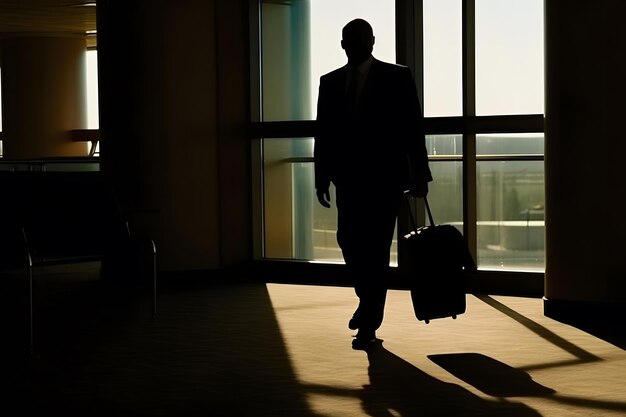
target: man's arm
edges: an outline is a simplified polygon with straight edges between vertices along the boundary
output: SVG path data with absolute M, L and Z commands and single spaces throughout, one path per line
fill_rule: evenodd
M 327 106 L 326 101 L 327 101 L 323 78 L 320 81 L 317 108 L 316 132 L 314 140 L 314 162 L 315 180 L 316 196 L 320 204 L 326 208 L 330 208 L 330 194 L 329 190 L 330 184 L 330 146 L 328 139 L 328 128 L 326 124 L 327 116 L 326 117 Z

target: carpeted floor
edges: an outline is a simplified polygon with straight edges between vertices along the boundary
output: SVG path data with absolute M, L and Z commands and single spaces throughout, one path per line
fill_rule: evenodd
M 14 275 L 0 279 L 4 328 L 2 414 L 7 417 L 53 414 L 68 416 L 403 416 L 549 416 L 626 416 L 626 355 L 622 339 L 600 338 L 582 330 L 544 317 L 541 299 L 467 295 L 468 311 L 457 319 L 436 320 L 427 325 L 414 319 L 408 291 L 394 290 L 389 292 L 385 321 L 377 336 L 385 341 L 368 353 L 350 349 L 352 332 L 345 326 L 356 305 L 352 288 L 281 284 L 210 284 L 212 278 L 163 286 L 159 294 L 158 317 L 152 321 L 150 295 L 123 295 L 119 288 L 104 286 L 97 278 L 97 269 L 92 264 L 68 270 L 60 267 L 36 272 L 35 346 L 39 358 L 28 358 L 23 307 L 23 281 Z

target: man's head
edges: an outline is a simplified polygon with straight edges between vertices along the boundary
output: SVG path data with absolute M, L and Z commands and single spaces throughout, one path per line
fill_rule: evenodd
M 366 21 L 362 19 L 354 19 L 344 26 L 342 33 L 342 38 L 341 45 L 347 55 L 349 64 L 357 65 L 365 61 L 371 55 L 375 41 L 375 39 L 371 25 Z

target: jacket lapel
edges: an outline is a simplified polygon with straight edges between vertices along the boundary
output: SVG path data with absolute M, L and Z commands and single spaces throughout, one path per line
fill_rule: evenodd
M 373 94 L 375 90 L 374 86 L 376 85 L 376 79 L 378 75 L 378 60 L 374 59 L 373 60 L 369 70 L 368 74 L 362 87 L 360 94 L 360 98 L 358 102 L 357 109 L 357 113 L 361 113 L 361 108 L 366 108 L 373 98 Z

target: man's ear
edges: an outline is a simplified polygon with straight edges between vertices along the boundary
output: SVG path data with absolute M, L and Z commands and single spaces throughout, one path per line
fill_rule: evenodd
M 341 41 L 341 45 L 342 49 L 346 50 L 345 49 L 345 46 L 343 38 Z
M 375 36 L 372 36 L 372 45 L 376 44 L 375 43 Z

